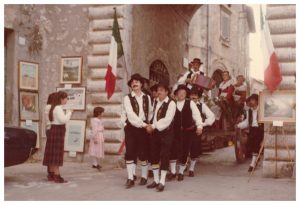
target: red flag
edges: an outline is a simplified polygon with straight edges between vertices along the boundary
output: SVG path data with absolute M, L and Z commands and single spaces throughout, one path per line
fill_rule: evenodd
M 106 75 L 105 78 L 106 82 L 106 86 L 105 89 L 107 93 L 107 98 L 110 99 L 110 98 L 113 94 L 115 90 L 116 81 L 117 77 L 117 67 L 118 61 L 125 61 L 124 56 L 123 48 L 121 38 L 120 30 L 119 25 L 117 20 L 116 9 L 115 11 L 113 25 L 112 32 L 110 48 L 109 58 Z
M 277 56 L 276 55 L 273 44 L 270 32 L 268 22 L 265 22 L 264 19 L 262 12 L 262 8 L 261 10 L 261 28 L 263 29 L 262 33 L 263 35 L 262 39 L 263 43 L 263 47 L 266 60 L 264 76 L 264 83 L 268 90 L 272 91 L 271 92 L 275 91 L 280 84 L 282 80 L 282 77 L 280 68 Z

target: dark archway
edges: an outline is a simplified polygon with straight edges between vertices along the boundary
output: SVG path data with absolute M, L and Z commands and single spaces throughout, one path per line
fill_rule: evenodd
M 169 86 L 170 79 L 168 70 L 165 65 L 161 60 L 156 60 L 151 63 L 150 68 L 149 74 L 150 86 L 152 86 L 154 84 L 162 81 L 167 83 Z

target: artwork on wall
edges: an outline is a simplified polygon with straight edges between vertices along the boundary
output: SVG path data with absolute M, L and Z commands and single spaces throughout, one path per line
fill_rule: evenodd
M 38 89 L 38 64 L 36 63 L 24 61 L 19 61 L 19 87 L 20 89 L 33 90 L 37 91 Z
M 276 91 L 272 93 L 268 91 L 265 91 L 260 93 L 259 102 L 259 121 L 262 122 L 267 122 L 280 121 L 294 123 L 296 122 L 296 113 L 295 109 L 296 103 L 296 96 L 295 91 L 291 90 L 292 91 Z
M 86 121 L 84 120 L 70 120 L 66 125 L 65 145 L 64 146 L 65 151 L 79 152 L 83 152 L 84 150 L 84 146 L 86 127 Z
M 39 120 L 39 114 L 38 97 L 38 93 L 29 92 L 25 91 L 20 91 L 19 94 L 19 100 L 20 118 L 22 120 Z
M 35 121 L 29 122 L 31 123 L 26 123 L 26 121 L 21 121 L 20 123 L 20 127 L 28 129 L 33 131 L 37 134 L 36 147 L 36 148 L 40 148 L 39 133 L 39 122 Z
M 79 84 L 81 83 L 82 65 L 82 57 L 79 56 L 75 57 L 62 57 L 61 60 L 60 80 L 60 83 L 63 84 Z
M 64 106 L 63 104 L 63 109 L 81 110 L 85 110 L 85 94 L 86 88 L 84 87 L 75 87 L 71 88 L 57 88 L 57 92 L 60 91 L 66 92 L 68 96 L 68 100 L 66 104 Z

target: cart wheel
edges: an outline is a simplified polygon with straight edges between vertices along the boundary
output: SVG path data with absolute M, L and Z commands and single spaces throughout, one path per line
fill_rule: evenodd
M 238 163 L 243 163 L 246 159 L 247 147 L 246 149 L 247 135 L 240 129 L 236 129 L 235 136 L 233 138 L 236 159 Z

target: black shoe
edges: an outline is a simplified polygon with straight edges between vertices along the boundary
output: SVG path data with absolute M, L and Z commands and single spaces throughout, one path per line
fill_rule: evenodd
M 94 164 L 92 167 L 93 168 L 95 168 L 100 170 L 102 167 L 99 165 L 95 166 Z
M 160 182 L 156 188 L 156 189 L 158 192 L 162 192 L 164 189 L 164 184 L 163 186 Z
M 254 168 L 255 167 L 249 166 L 248 172 L 252 172 Z
M 142 177 L 139 183 L 139 185 L 146 185 L 147 183 L 147 179 L 146 179 Z
M 194 177 L 194 172 L 193 171 L 189 171 L 189 177 Z
M 125 186 L 127 190 L 128 189 L 134 186 L 134 181 L 130 179 L 127 179 Z
M 152 170 L 148 170 L 148 178 L 152 178 L 153 176 L 153 171 Z
M 184 177 L 184 175 L 182 174 L 178 174 L 178 176 L 177 180 L 179 181 L 183 181 Z
M 168 181 L 170 181 L 174 179 L 176 179 L 176 174 L 168 173 L 166 177 Z
M 136 175 L 133 175 L 133 180 L 136 181 L 137 179 Z
M 154 182 L 151 183 L 153 184 L 148 185 L 147 188 L 154 188 L 158 186 L 158 184 Z
M 54 175 L 54 182 L 57 183 L 66 183 L 69 181 L 67 181 L 59 175 Z

